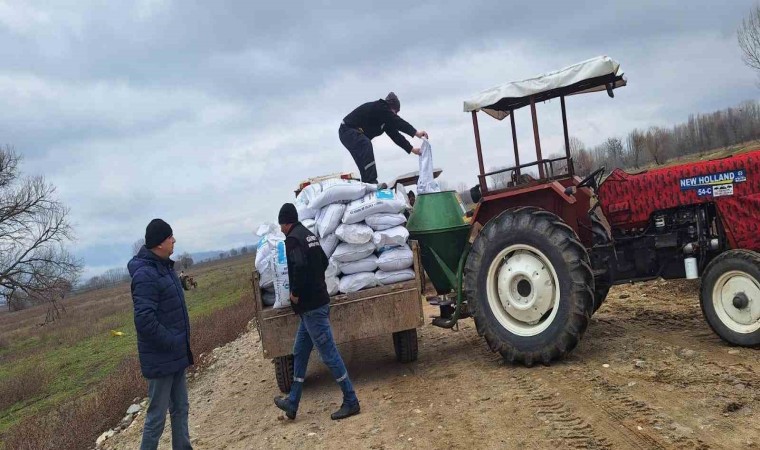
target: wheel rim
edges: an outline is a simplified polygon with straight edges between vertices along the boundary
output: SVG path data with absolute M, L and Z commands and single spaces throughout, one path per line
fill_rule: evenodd
M 732 331 L 743 334 L 752 333 L 760 329 L 760 284 L 755 278 L 743 271 L 734 270 L 722 274 L 718 279 L 713 289 L 713 294 L 712 298 L 714 309 L 720 321 Z
M 521 336 L 534 336 L 546 330 L 556 317 L 560 298 L 558 278 L 552 265 L 544 254 L 532 246 L 521 244 L 507 246 L 493 260 L 489 268 L 487 283 L 488 288 L 487 293 L 490 308 L 502 326 L 512 333 Z

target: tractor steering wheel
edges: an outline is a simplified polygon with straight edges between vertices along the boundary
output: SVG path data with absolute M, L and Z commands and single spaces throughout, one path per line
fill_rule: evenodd
M 591 187 L 595 192 L 599 184 L 597 178 L 601 177 L 604 173 L 605 167 L 601 167 L 593 172 L 584 179 L 580 181 L 578 185 L 576 185 L 576 189 L 583 187 Z

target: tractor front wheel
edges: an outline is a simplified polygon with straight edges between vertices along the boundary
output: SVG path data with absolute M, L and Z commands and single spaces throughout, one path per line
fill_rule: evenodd
M 522 363 L 527 366 L 540 362 L 547 365 L 563 357 L 577 345 L 586 329 L 594 306 L 594 281 L 588 255 L 574 231 L 557 216 L 540 208 L 524 207 L 505 211 L 485 225 L 476 239 L 468 258 L 465 270 L 465 289 L 470 310 L 474 317 L 478 333 L 485 338 L 492 351 L 498 351 L 506 361 Z
M 724 340 L 734 345 L 747 346 L 760 346 L 760 254 L 754 251 L 742 250 L 729 250 L 716 257 L 706 268 L 702 277 L 700 293 L 700 301 L 704 317 L 714 332 Z

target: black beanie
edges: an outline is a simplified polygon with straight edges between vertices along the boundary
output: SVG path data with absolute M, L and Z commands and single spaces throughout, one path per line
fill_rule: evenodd
M 169 237 L 173 235 L 173 231 L 169 224 L 161 219 L 153 219 L 146 228 L 145 237 L 145 244 L 146 248 L 151 249 L 157 246 Z
M 390 92 L 387 96 L 385 100 L 393 110 L 398 111 L 400 111 L 400 102 L 398 98 L 394 92 Z
M 292 203 L 285 203 L 281 208 L 279 212 L 278 219 L 278 224 L 293 224 L 298 222 L 298 213 L 295 207 Z

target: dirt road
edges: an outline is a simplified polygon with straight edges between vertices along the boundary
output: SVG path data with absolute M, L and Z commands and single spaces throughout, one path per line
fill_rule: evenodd
M 298 418 L 294 422 L 281 420 L 271 398 L 278 393 L 271 363 L 263 359 L 255 330 L 215 352 L 216 362 L 193 380 L 190 386 L 191 409 L 190 426 L 195 448 L 376 448 L 518 448 L 522 449 L 571 448 L 659 449 L 760 448 L 760 349 L 733 348 L 720 341 L 703 321 L 697 300 L 697 283 L 663 281 L 613 288 L 606 303 L 595 316 L 580 346 L 564 361 L 550 367 L 521 368 L 505 365 L 478 337 L 472 320 L 465 320 L 457 333 L 427 325 L 420 330 L 420 360 L 407 366 L 395 362 L 390 336 L 341 347 L 362 404 L 362 414 L 339 423 L 330 421 L 328 414 L 339 406 L 340 394 L 325 367 L 313 358 Z M 109 441 L 108 448 L 137 449 L 143 420 L 139 417 L 131 427 Z M 162 448 L 168 448 L 168 422 Z

